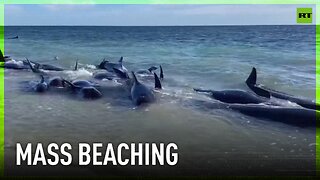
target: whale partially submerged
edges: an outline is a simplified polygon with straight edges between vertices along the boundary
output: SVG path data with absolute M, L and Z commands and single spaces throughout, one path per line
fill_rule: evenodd
M 128 72 L 127 68 L 123 65 L 123 57 L 120 57 L 119 61 L 118 59 L 118 63 L 114 63 L 107 61 L 109 60 L 103 59 L 103 60 L 97 67 L 97 68 L 102 69 L 104 69 L 110 72 L 114 72 L 114 68 L 115 68 L 122 71 L 122 72 L 126 72 L 126 73 Z
M 247 104 L 258 104 L 267 102 L 269 100 L 266 98 L 260 97 L 251 92 L 240 90 L 224 90 L 220 91 L 212 90 L 207 90 L 196 88 L 193 90 L 197 92 L 208 93 L 210 97 L 219 101 L 226 103 L 230 103 Z
M 134 105 L 138 106 L 142 104 L 155 102 L 156 98 L 155 95 L 152 89 L 141 83 L 137 78 L 134 72 L 132 72 L 133 80 L 133 84 L 131 88 L 131 97 L 134 104 Z M 162 87 L 161 83 L 156 73 L 154 73 L 155 83 L 155 88 L 157 89 L 161 89 Z
M 28 64 L 24 61 L 16 60 L 13 59 L 9 56 L 4 56 L 1 50 L 0 51 L 0 67 L 8 69 L 15 69 L 19 70 L 24 69 L 29 69 L 29 68 Z
M 305 108 L 316 110 L 319 110 L 320 108 L 320 104 L 317 103 L 311 100 L 301 98 L 288 94 L 274 90 L 264 86 L 264 85 L 256 83 L 257 79 L 257 72 L 255 67 L 253 67 L 251 72 L 249 76 L 246 81 L 247 86 L 255 93 L 260 96 L 263 97 L 270 98 L 271 96 L 280 99 L 287 100 L 291 102 L 293 102 Z
M 64 71 L 65 69 L 54 65 L 48 64 L 44 64 L 33 61 L 29 61 L 34 64 L 36 64 L 34 65 L 38 68 L 36 69 L 40 69 L 52 71 Z
M 97 89 L 93 86 L 93 84 L 88 81 L 84 80 L 79 80 L 72 82 L 65 80 L 64 81 L 65 83 L 69 85 L 69 86 L 72 90 L 83 98 L 90 99 L 97 99 L 101 97 L 102 97 L 102 93 Z
M 33 86 L 34 91 L 37 92 L 42 93 L 48 90 L 48 88 L 49 88 L 47 83 L 45 82 L 44 77 L 43 75 L 40 75 L 41 78 L 40 82 L 39 82 Z
M 316 123 L 317 119 L 315 118 L 320 115 L 319 111 L 304 108 L 296 107 L 291 107 L 273 106 L 262 104 L 236 104 L 217 102 L 213 102 L 202 100 L 193 99 L 189 101 L 192 106 L 199 108 L 202 110 L 209 110 L 209 111 L 218 109 L 236 112 L 249 116 L 261 119 L 261 120 L 268 121 L 278 122 L 289 125 L 304 128 L 314 128 L 319 126 L 319 123 Z
M 151 66 L 151 67 L 145 70 L 146 69 L 139 70 L 134 73 L 139 74 L 148 75 L 152 74 L 153 76 L 153 71 L 157 70 L 158 68 L 154 66 Z

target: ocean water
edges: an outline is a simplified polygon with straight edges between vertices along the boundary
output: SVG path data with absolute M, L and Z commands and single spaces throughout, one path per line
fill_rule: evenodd
M 315 99 L 315 26 L 233 26 L 125 27 L 37 27 L 5 27 L 5 38 L 19 35 L 19 39 L 5 39 L 5 53 L 16 59 L 22 59 L 26 57 L 31 60 L 55 64 L 71 70 L 63 72 L 49 72 L 51 76 L 58 75 L 70 79 L 92 79 L 92 74 L 98 70 L 92 68 L 104 58 L 116 62 L 123 55 L 124 65 L 131 71 L 146 69 L 153 65 L 163 67 L 165 79 L 162 83 L 164 89 L 157 93 L 157 102 L 139 109 L 133 105 L 126 91 L 115 81 L 96 81 L 102 85 L 103 98 L 96 100 L 85 100 L 64 90 L 52 90 L 43 94 L 37 94 L 29 90 L 30 81 L 37 81 L 39 77 L 27 70 L 5 70 L 5 147 L 6 157 L 10 162 L 7 166 L 13 169 L 15 143 L 40 142 L 69 142 L 73 143 L 84 142 L 176 142 L 179 147 L 179 164 L 174 167 L 140 167 L 116 169 L 108 167 L 98 168 L 94 167 L 82 168 L 75 167 L 71 171 L 93 174 L 105 173 L 105 169 L 109 170 L 107 174 L 117 175 L 146 173 L 166 175 L 238 175 L 279 174 L 302 175 L 315 173 L 315 129 L 305 129 L 246 116 L 238 113 L 222 110 L 204 110 L 186 103 L 193 99 L 211 100 L 206 95 L 193 93 L 193 88 L 199 87 L 218 90 L 231 89 L 250 90 L 244 85 L 252 67 L 256 67 L 258 72 L 258 81 L 268 87 L 304 98 Z M 80 71 L 71 71 L 77 58 L 80 61 Z M 152 78 L 138 77 L 145 83 L 152 87 Z M 31 169 L 19 173 L 40 173 L 35 169 Z M 282 102 L 289 106 L 295 106 L 287 102 Z

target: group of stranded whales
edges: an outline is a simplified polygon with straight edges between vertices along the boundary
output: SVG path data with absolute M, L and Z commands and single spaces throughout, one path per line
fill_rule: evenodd
M 251 91 L 234 89 L 221 91 L 196 88 L 193 91 L 207 94 L 216 101 L 211 101 L 195 99 L 192 102 L 203 109 L 209 110 L 220 109 L 235 111 L 245 115 L 263 119 L 265 120 L 281 122 L 287 124 L 300 127 L 315 127 L 319 124 L 316 119 L 319 114 L 319 105 L 313 101 L 301 98 L 271 89 L 256 83 L 257 79 L 257 69 L 253 67 L 251 72 L 245 83 Z M 160 66 L 160 79 L 155 71 L 158 69 L 155 65 L 147 69 L 129 73 L 127 69 L 123 64 L 123 56 L 119 61 L 114 63 L 104 59 L 100 64 L 96 65 L 97 69 L 105 70 L 106 71 L 94 73 L 92 77 L 98 80 L 108 79 L 106 80 L 120 79 L 121 84 L 127 88 L 130 97 L 134 105 L 137 106 L 155 102 L 156 98 L 154 89 L 161 90 L 162 86 L 161 82 L 164 78 L 162 66 Z M 32 89 L 37 92 L 46 92 L 50 87 L 67 88 L 71 89 L 74 93 L 79 95 L 84 98 L 96 99 L 104 96 L 99 90 L 99 84 L 86 80 L 67 80 L 58 76 L 51 77 L 45 72 L 52 71 L 63 71 L 68 69 L 62 68 L 48 64 L 38 63 L 27 59 L 18 61 L 12 59 L 8 56 L 4 56 L 0 50 L 0 55 L 1 67 L 9 69 L 30 69 L 34 73 L 39 74 L 41 80 Z M 135 74 L 141 74 L 154 78 L 154 88 L 149 87 L 138 80 Z M 298 104 L 296 106 L 288 107 L 270 100 L 272 98 L 276 98 Z M 78 61 L 76 61 L 74 71 L 78 71 Z
M 196 88 L 193 90 L 197 92 L 208 93 L 210 97 L 222 103 L 210 103 L 202 101 L 196 101 L 202 104 L 207 108 L 216 109 L 224 108 L 234 110 L 246 115 L 270 120 L 275 121 L 281 122 L 301 127 L 314 127 L 320 123 L 316 123 L 316 118 L 320 115 L 319 111 L 319 105 L 311 100 L 304 99 L 300 98 L 281 92 L 273 90 L 262 85 L 256 84 L 257 74 L 256 69 L 254 66 L 249 76 L 246 81 L 247 86 L 254 92 L 252 92 L 241 90 L 224 90 L 220 91 L 212 90 L 207 90 Z M 301 107 L 284 107 L 279 104 L 270 101 L 271 97 L 295 103 Z
M 58 76 L 51 77 L 47 72 L 50 71 L 62 71 L 67 70 L 62 68 L 48 64 L 42 64 L 32 61 L 27 58 L 24 60 L 17 61 L 12 59 L 8 56 L 4 56 L 0 50 L 0 59 L 2 63 L 1 67 L 9 69 L 31 69 L 32 72 L 38 74 L 40 77 L 42 79 L 31 88 L 36 92 L 42 93 L 46 91 L 51 87 L 69 88 L 75 93 L 80 95 L 81 97 L 86 98 L 94 99 L 102 97 L 102 93 L 98 90 L 99 84 L 85 80 L 78 79 L 73 81 L 70 81 Z M 115 78 L 120 78 L 125 86 L 129 89 L 131 98 L 133 103 L 138 106 L 142 104 L 154 102 L 156 98 L 153 91 L 153 88 L 149 88 L 138 80 L 133 71 L 132 73 L 132 77 L 129 76 L 128 71 L 123 65 L 123 57 L 121 57 L 118 63 L 113 63 L 108 61 L 104 59 L 97 67 L 99 69 L 103 69 L 107 71 L 93 74 L 93 78 L 101 80 L 106 79 L 111 80 Z M 153 73 L 155 84 L 155 89 L 161 89 L 161 82 L 157 74 L 154 71 Z M 18 63 L 23 64 L 23 68 L 16 66 L 7 66 L 8 63 Z M 75 66 L 73 70 L 78 71 L 78 61 L 76 61 Z M 163 71 L 160 65 L 161 72 L 160 77 L 163 77 Z M 153 68 L 154 70 L 158 68 Z

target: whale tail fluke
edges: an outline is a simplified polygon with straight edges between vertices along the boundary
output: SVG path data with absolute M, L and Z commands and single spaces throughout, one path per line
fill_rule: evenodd
M 157 74 L 155 73 L 154 72 L 155 84 L 155 89 L 162 89 L 162 86 L 159 78 Z
M 250 86 L 251 85 L 255 85 L 256 84 L 257 76 L 256 68 L 254 67 L 253 67 L 251 72 L 249 76 L 246 81 L 246 84 Z
M 163 80 L 164 79 L 164 75 L 163 70 L 161 64 L 160 67 L 160 79 Z

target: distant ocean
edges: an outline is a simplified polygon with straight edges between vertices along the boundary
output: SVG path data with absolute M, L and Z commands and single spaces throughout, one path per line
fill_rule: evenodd
M 229 168 L 242 174 L 240 166 L 246 169 L 251 168 L 255 174 L 273 172 L 281 174 L 282 171 L 276 171 L 280 167 L 288 167 L 284 171 L 293 173 L 296 169 L 303 174 L 308 174 L 308 169 L 315 168 L 315 131 L 300 129 L 279 123 L 260 120 L 239 114 L 222 111 L 203 112 L 183 105 L 182 100 L 203 96 L 193 92 L 192 88 L 199 87 L 219 90 L 228 89 L 248 89 L 244 83 L 253 66 L 258 69 L 258 81 L 271 88 L 309 99 L 315 99 L 315 26 L 188 26 L 166 27 L 115 27 L 57 26 L 47 27 L 7 26 L 5 30 L 5 38 L 19 36 L 19 39 L 5 39 L 5 53 L 16 59 L 28 59 L 40 62 L 50 62 L 63 67 L 72 69 L 76 60 L 79 60 L 81 71 L 76 73 L 71 71 L 64 74 L 68 79 L 90 78 L 93 71 L 92 67 L 104 58 L 116 62 L 123 55 L 126 68 L 133 71 L 148 68 L 153 65 L 157 66 L 162 65 L 165 77 L 163 84 L 164 89 L 158 98 L 158 102 L 144 109 L 135 109 L 127 95 L 120 90 L 112 89 L 118 85 L 114 82 L 102 81 L 109 89 L 104 91 L 104 98 L 94 101 L 87 101 L 57 92 L 40 95 L 24 91 L 25 83 L 38 78 L 29 71 L 5 70 L 5 103 L 6 151 L 9 155 L 16 142 L 50 142 L 54 141 L 61 142 L 105 141 L 120 142 L 175 142 L 179 145 L 181 153 L 180 170 L 172 174 L 187 172 L 191 169 L 201 169 L 209 174 L 223 174 L 223 171 L 210 171 L 210 169 Z M 295 161 L 292 157 L 302 157 Z M 51 60 L 58 56 L 58 60 Z

